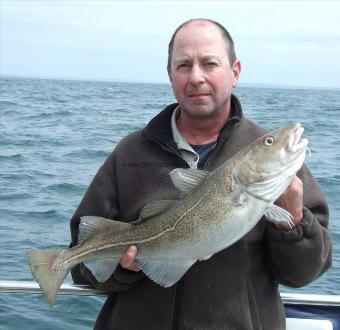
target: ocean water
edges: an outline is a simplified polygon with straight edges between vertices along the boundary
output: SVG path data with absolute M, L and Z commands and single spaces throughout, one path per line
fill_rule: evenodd
M 69 220 L 81 199 L 98 168 L 123 136 L 147 124 L 149 120 L 168 104 L 175 101 L 169 85 L 27 79 L 1 78 L 0 125 L 0 280 L 32 280 L 25 257 L 25 252 L 34 248 L 67 247 L 70 241 Z M 305 129 L 304 135 L 309 138 L 312 157 L 306 161 L 323 188 L 329 202 L 331 218 L 330 227 L 334 243 L 333 268 L 315 282 L 302 289 L 290 289 L 282 286 L 282 291 L 322 294 L 340 294 L 340 206 L 339 202 L 340 164 L 340 90 L 297 89 L 240 87 L 235 90 L 243 105 L 245 115 L 271 131 L 292 121 L 300 121 Z M 41 295 L 17 294 L 0 294 L 0 329 L 62 329 L 71 328 L 77 330 L 91 329 L 104 301 L 104 297 L 82 297 L 58 296 L 56 305 L 50 310 Z M 65 280 L 71 282 L 70 276 Z

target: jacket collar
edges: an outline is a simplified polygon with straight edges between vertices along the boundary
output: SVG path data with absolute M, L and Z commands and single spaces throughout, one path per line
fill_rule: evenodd
M 174 103 L 168 106 L 151 120 L 145 128 L 141 131 L 142 136 L 147 139 L 152 140 L 160 144 L 166 149 L 168 149 L 178 154 L 176 143 L 174 141 L 171 124 L 171 119 L 173 112 L 178 105 L 178 103 Z M 229 136 L 229 131 L 230 126 L 240 121 L 243 117 L 242 108 L 240 103 L 237 97 L 232 94 L 231 97 L 231 117 L 222 128 L 220 132 L 219 140 L 226 140 Z

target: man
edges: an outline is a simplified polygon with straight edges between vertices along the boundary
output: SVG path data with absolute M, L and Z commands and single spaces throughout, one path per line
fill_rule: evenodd
M 169 288 L 163 288 L 154 283 L 140 272 L 134 260 L 138 254 L 136 247 L 129 247 L 111 278 L 103 283 L 98 283 L 89 270 L 82 265 L 72 271 L 76 283 L 91 283 L 95 287 L 108 292 L 109 296 L 100 313 L 95 328 L 102 329 L 285 329 L 284 311 L 278 291 L 278 283 L 296 287 L 306 285 L 326 271 L 331 265 L 331 242 L 326 228 L 328 223 L 328 209 L 321 189 L 304 165 L 290 186 L 276 203 L 294 215 L 294 229 L 285 225 L 275 226 L 265 221 L 260 221 L 253 230 L 236 243 L 205 261 L 195 263 L 177 284 Z M 138 218 L 139 211 L 151 200 L 178 198 L 178 193 L 170 181 L 169 172 L 174 168 L 189 167 L 213 170 L 243 147 L 266 131 L 244 118 L 239 100 L 232 93 L 232 88 L 236 86 L 241 69 L 240 61 L 236 58 L 232 39 L 224 27 L 210 20 L 198 19 L 185 22 L 176 30 L 169 45 L 168 73 L 178 104 L 170 105 L 159 114 L 143 129 L 124 138 L 99 170 L 71 221 L 72 245 L 77 244 L 79 217 L 83 215 L 95 215 L 123 221 L 132 221 Z

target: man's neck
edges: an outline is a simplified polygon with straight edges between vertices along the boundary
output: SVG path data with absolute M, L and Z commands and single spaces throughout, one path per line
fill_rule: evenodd
M 185 139 L 189 144 L 198 145 L 206 144 L 217 140 L 221 129 L 224 126 L 230 115 L 230 106 L 226 110 L 217 116 L 209 118 L 195 118 L 186 114 L 185 112 L 180 110 L 179 115 L 176 121 L 178 130 Z

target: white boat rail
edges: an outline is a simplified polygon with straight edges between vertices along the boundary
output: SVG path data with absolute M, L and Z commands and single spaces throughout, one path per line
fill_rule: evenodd
M 335 306 L 340 306 L 340 295 L 324 295 L 292 293 L 281 293 L 282 300 L 286 304 L 301 304 L 312 305 Z M 0 280 L 0 293 L 18 293 L 41 294 L 41 290 L 39 286 L 36 282 L 22 281 L 18 281 Z M 86 285 L 77 285 L 69 283 L 63 283 L 57 294 L 64 295 L 81 295 L 86 296 L 101 295 L 105 295 L 105 293 L 101 291 L 94 289 L 90 286 Z
M 18 281 L 0 280 L 0 293 L 21 293 L 38 294 L 42 294 L 41 288 L 39 287 L 38 283 L 34 282 L 24 281 Z M 105 293 L 101 291 L 97 290 L 92 287 L 88 285 L 77 285 L 69 283 L 63 283 L 58 291 L 58 295 L 83 295 L 87 296 L 98 295 L 105 295 Z

